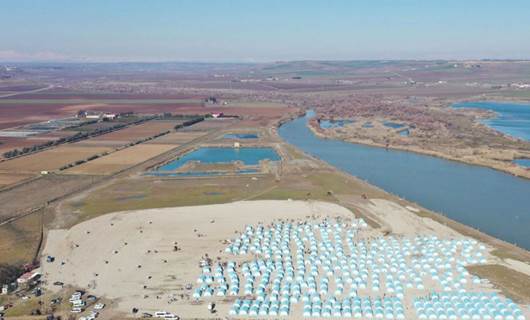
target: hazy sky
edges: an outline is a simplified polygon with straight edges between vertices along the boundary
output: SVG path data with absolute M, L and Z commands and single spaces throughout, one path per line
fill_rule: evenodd
M 321 59 L 358 59 L 509 58 L 530 58 L 530 0 L 524 0 L 300 0 L 73 0 L 0 0 L 0 60 L 37 60 L 152 61 L 168 60 L 181 61 L 259 61 Z

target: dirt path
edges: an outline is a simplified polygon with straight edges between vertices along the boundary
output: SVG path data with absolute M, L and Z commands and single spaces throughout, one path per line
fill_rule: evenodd
M 0 98 L 6 98 L 15 96 L 20 95 L 27 94 L 36 93 L 52 89 L 53 87 L 54 89 L 54 85 L 48 85 L 47 87 L 26 91 L 19 92 L 1 95 L 0 94 Z

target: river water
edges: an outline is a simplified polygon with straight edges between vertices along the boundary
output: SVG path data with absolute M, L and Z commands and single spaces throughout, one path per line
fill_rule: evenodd
M 530 141 L 530 105 L 507 103 L 502 103 L 482 101 L 483 102 L 467 102 L 457 103 L 453 105 L 453 108 L 469 108 L 489 110 L 495 112 L 497 116 L 490 119 L 483 120 L 483 123 L 497 130 L 514 137 L 524 140 Z
M 316 137 L 307 126 L 307 121 L 315 114 L 309 113 L 304 117 L 298 118 L 279 127 L 279 134 L 285 141 L 326 162 L 385 190 L 417 203 L 427 208 L 445 215 L 452 219 L 473 227 L 493 236 L 518 245 L 530 250 L 530 181 L 487 168 L 469 165 L 405 151 L 389 150 Z

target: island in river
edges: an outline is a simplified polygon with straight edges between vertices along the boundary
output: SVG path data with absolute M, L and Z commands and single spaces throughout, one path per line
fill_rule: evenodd
M 431 107 L 421 107 L 406 105 L 396 108 L 396 98 L 388 105 L 381 99 L 379 108 L 370 107 L 365 110 L 362 106 L 330 108 L 322 105 L 316 108 L 317 117 L 310 121 L 310 127 L 317 136 L 374 146 L 415 152 L 480 166 L 488 167 L 526 178 L 530 178 L 530 172 L 523 159 L 530 159 L 530 143 L 529 139 L 530 123 L 530 104 L 475 103 L 470 102 L 452 105 L 438 105 L 434 102 Z M 320 124 L 330 118 L 350 121 L 341 126 L 327 127 Z

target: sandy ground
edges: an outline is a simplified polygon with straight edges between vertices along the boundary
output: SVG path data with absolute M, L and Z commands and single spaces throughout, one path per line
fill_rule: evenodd
M 509 259 L 504 259 L 503 263 L 505 266 L 530 276 L 530 265 L 520 261 L 507 258 Z
M 381 222 L 387 230 L 395 234 L 414 236 L 418 234 L 425 234 L 436 235 L 441 238 L 448 238 L 463 237 L 461 235 L 452 229 L 437 222 L 429 218 L 423 218 L 412 212 L 415 208 L 410 207 L 408 208 L 391 201 L 383 199 L 371 199 L 367 205 L 360 204 L 361 207 L 369 212 Z
M 79 224 L 68 230 L 50 230 L 42 256 L 52 255 L 57 258 L 54 263 L 42 262 L 42 268 L 50 290 L 56 290 L 60 288 L 52 285 L 56 280 L 78 287 L 87 288 L 91 293 L 111 299 L 119 299 L 118 310 L 129 313 L 133 307 L 138 307 L 142 311 L 153 312 L 159 310 L 164 310 L 182 315 L 202 317 L 210 316 L 205 305 L 193 305 L 186 298 L 180 301 L 180 294 L 191 294 L 190 290 L 183 290 L 187 283 L 195 284 L 196 277 L 201 273 L 197 263 L 206 252 L 211 257 L 229 257 L 223 251 L 226 245 L 221 242 L 227 239 L 237 237 L 235 230 L 244 230 L 245 225 L 255 224 L 259 221 L 267 223 L 279 218 L 300 219 L 315 215 L 352 217 L 352 212 L 338 205 L 321 202 L 284 201 L 253 201 L 217 205 L 141 210 L 108 214 Z M 230 303 L 219 305 L 219 314 L 228 314 Z M 174 293 L 179 301 L 168 304 L 168 292 Z M 174 247 L 175 240 L 182 250 L 175 252 Z
M 371 217 L 375 217 L 378 222 L 382 224 L 384 229 L 394 234 L 408 235 L 423 234 L 429 234 L 436 235 L 441 238 L 449 238 L 462 237 L 462 235 L 449 227 L 431 219 L 418 216 L 413 212 L 418 212 L 418 209 L 410 206 L 402 206 L 394 202 L 383 199 L 370 199 L 369 204 L 359 204 L 360 207 L 368 212 Z M 501 259 L 490 256 L 490 259 L 496 263 L 502 265 L 530 276 L 530 265 L 521 261 L 510 259 Z
M 254 225 L 261 222 L 266 224 L 278 219 L 301 220 L 325 217 L 354 217 L 349 210 L 336 204 L 310 201 L 281 201 L 267 200 L 235 202 L 227 204 L 129 211 L 108 214 L 79 224 L 68 230 L 50 230 L 43 252 L 42 270 L 49 290 L 59 290 L 53 283 L 58 280 L 72 286 L 86 289 L 92 294 L 117 301 L 116 311 L 129 314 L 134 306 L 142 312 L 168 311 L 188 318 L 211 318 L 204 299 L 194 302 L 186 285 L 191 284 L 195 287 L 195 280 L 201 272 L 197 264 L 206 254 L 214 260 L 243 262 L 253 258 L 249 255 L 237 257 L 224 253 L 225 240 L 237 238 L 246 225 Z M 382 224 L 382 229 L 368 229 L 363 237 L 379 236 L 386 232 L 407 237 L 420 234 L 436 235 L 440 238 L 463 238 L 457 232 L 431 219 L 419 217 L 411 211 L 415 210 L 384 199 L 372 199 L 357 204 L 360 210 L 368 213 Z M 212 317 L 226 316 L 234 298 L 213 299 L 218 302 L 218 313 Z M 507 266 L 525 273 L 529 272 L 527 264 L 509 261 Z M 54 256 L 56 261 L 48 264 L 44 259 L 48 255 Z M 475 289 L 490 291 L 492 287 L 481 285 Z M 407 310 L 407 317 L 414 317 L 412 310 Z M 412 296 L 407 296 L 405 302 L 410 305 Z M 488 261 L 498 260 L 488 254 Z M 296 318 L 301 314 L 295 313 L 290 318 Z M 175 242 L 180 250 L 174 251 Z

